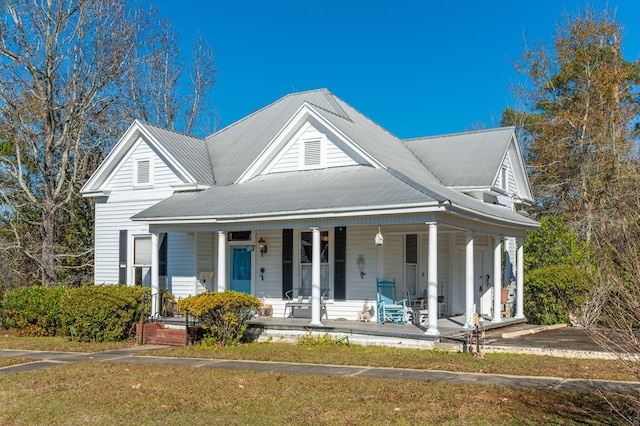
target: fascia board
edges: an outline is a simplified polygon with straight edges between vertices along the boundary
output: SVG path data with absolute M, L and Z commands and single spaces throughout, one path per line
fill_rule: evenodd
M 414 213 L 431 213 L 445 210 L 444 205 L 435 202 L 427 204 L 413 204 L 390 206 L 382 206 L 373 209 L 369 207 L 357 208 L 334 209 L 324 212 L 318 211 L 296 212 L 276 212 L 265 214 L 251 214 L 227 216 L 218 216 L 217 218 L 205 217 L 178 217 L 156 218 L 132 218 L 133 221 L 137 221 L 161 224 L 174 224 L 198 222 L 199 223 L 230 223 L 260 221 L 275 221 L 305 219 L 312 217 L 320 218 L 335 217 L 340 217 L 399 214 Z
M 236 184 L 245 182 L 251 179 L 262 169 L 269 166 L 273 160 L 269 160 L 275 151 L 281 147 L 287 137 L 311 117 L 318 121 L 321 125 L 325 127 L 352 149 L 358 155 L 374 167 L 379 168 L 385 168 L 383 164 L 378 161 L 333 125 L 314 109 L 306 100 L 281 129 L 277 133 L 276 135 L 237 180 Z
M 527 201 L 533 202 L 534 200 L 530 182 L 527 175 L 521 150 L 520 146 L 518 142 L 514 133 L 512 134 L 510 142 L 514 147 L 517 154 L 516 159 L 518 163 L 518 167 L 524 182 L 526 183 L 526 188 L 524 188 L 524 192 L 526 192 Z

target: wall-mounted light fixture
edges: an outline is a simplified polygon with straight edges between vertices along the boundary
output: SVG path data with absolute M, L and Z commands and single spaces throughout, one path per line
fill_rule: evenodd
M 264 256 L 265 253 L 267 253 L 267 248 L 266 241 L 261 237 L 258 242 L 259 252 L 260 250 L 261 256 L 261 257 Z
M 366 275 L 364 271 L 365 264 L 365 260 L 362 254 L 361 253 L 358 257 L 357 262 L 357 267 L 358 267 L 361 279 L 363 279 L 364 275 Z

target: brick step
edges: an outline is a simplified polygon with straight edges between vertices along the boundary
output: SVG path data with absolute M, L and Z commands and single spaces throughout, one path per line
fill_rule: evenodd
M 140 344 L 151 344 L 174 346 L 186 346 L 186 331 L 183 329 L 176 329 L 164 328 L 164 323 L 144 323 L 143 341 Z M 138 338 L 138 342 L 140 343 L 141 329 L 140 324 L 136 324 L 136 331 Z

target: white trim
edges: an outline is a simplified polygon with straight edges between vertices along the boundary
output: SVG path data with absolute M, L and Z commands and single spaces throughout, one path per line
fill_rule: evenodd
M 285 140 L 289 140 L 289 135 L 293 132 L 298 130 L 307 121 L 312 117 L 324 127 L 353 150 L 358 155 L 375 168 L 386 168 L 383 164 L 377 160 L 328 121 L 313 108 L 308 102 L 304 102 L 296 112 L 259 155 L 234 183 L 236 184 L 246 182 L 256 175 L 263 169 L 271 164 L 270 158 L 275 154 L 275 151 L 282 148 L 282 144 Z

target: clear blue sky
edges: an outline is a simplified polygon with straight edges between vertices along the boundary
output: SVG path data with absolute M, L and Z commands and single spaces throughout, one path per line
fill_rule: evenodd
M 189 52 L 192 39 L 198 29 L 214 48 L 219 71 L 217 84 L 212 94 L 214 106 L 218 111 L 224 127 L 289 93 L 324 87 L 399 137 L 406 138 L 456 132 L 498 125 L 501 112 L 505 107 L 514 105 L 510 87 L 518 78 L 512 63 L 521 55 L 525 41 L 550 41 L 565 12 L 572 14 L 584 8 L 584 1 L 571 0 L 499 1 L 373 0 L 249 0 L 146 0 L 158 8 L 160 15 L 173 23 L 181 34 L 185 52 Z M 605 4 L 617 11 L 617 18 L 625 28 L 624 52 L 628 60 L 640 58 L 640 0 L 599 1 L 589 2 L 597 8 Z

